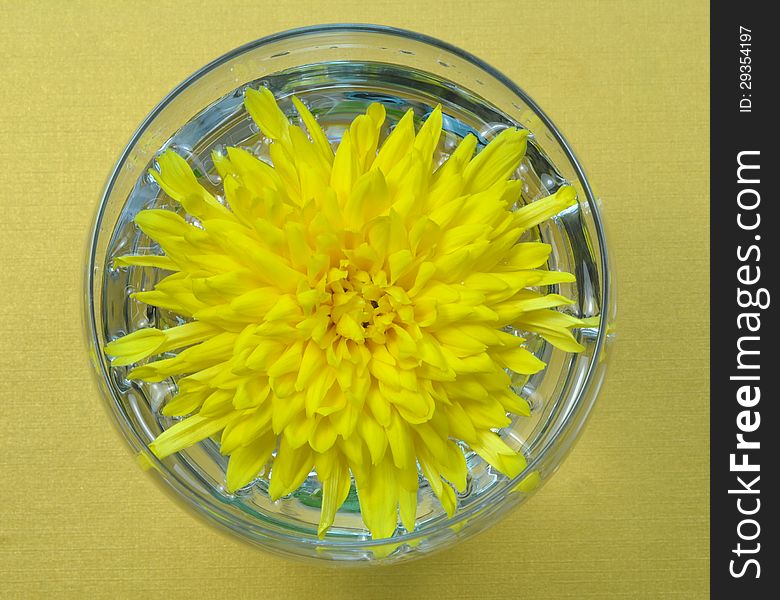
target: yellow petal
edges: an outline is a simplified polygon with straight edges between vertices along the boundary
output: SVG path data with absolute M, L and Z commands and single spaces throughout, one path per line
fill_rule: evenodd
M 350 314 L 344 314 L 339 320 L 336 327 L 338 334 L 346 338 L 360 342 L 363 342 L 365 338 L 365 331 L 361 324 L 356 321 Z
M 374 167 L 379 168 L 385 175 L 389 174 L 393 167 L 413 148 L 415 140 L 414 121 L 414 113 L 410 108 L 399 121 L 396 125 L 391 133 L 384 142 L 376 158 L 373 163 Z
M 231 301 L 230 308 L 241 314 L 259 319 L 265 317 L 268 312 L 276 305 L 282 293 L 276 287 L 259 287 L 245 293 Z
M 503 389 L 499 394 L 497 398 L 504 408 L 506 410 L 515 414 L 526 416 L 530 416 L 530 407 L 527 401 L 509 389 Z
M 387 260 L 390 274 L 390 283 L 394 284 L 408 269 L 412 264 L 414 257 L 408 249 L 402 249 L 390 255 Z
M 390 205 L 390 197 L 385 178 L 379 169 L 373 169 L 359 178 L 352 189 L 344 209 L 344 224 L 347 229 L 358 231 L 363 225 L 387 210 Z
M 525 459 L 522 454 L 513 450 L 502 441 L 499 436 L 491 431 L 482 431 L 478 433 L 478 438 L 477 442 L 471 444 L 471 448 L 487 462 L 504 474 L 511 478 L 513 478 L 520 474 L 527 464 Z
M 577 196 L 576 191 L 572 186 L 562 186 L 557 190 L 555 194 L 541 199 L 526 205 L 516 211 L 514 220 L 516 225 L 528 229 L 556 215 L 565 209 L 575 204 Z
M 209 418 L 198 415 L 194 415 L 175 424 L 160 434 L 149 447 L 158 458 L 163 458 L 199 442 L 223 429 L 227 423 L 235 417 L 231 414 L 224 414 L 214 418 Z
M 266 191 L 271 190 L 282 190 L 283 186 L 279 175 L 273 168 L 244 149 L 233 147 L 228 147 L 227 152 L 229 159 L 222 158 L 220 162 L 231 169 L 232 173 L 239 178 L 241 184 L 247 188 L 253 196 L 263 198 Z
M 455 177 L 460 177 L 464 168 L 470 161 L 473 155 L 477 145 L 477 138 L 469 132 L 460 142 L 455 150 L 446 161 L 436 172 L 434 178 L 434 189 L 448 178 Z
M 402 523 L 407 532 L 413 532 L 416 525 L 416 519 L 418 494 L 417 489 L 411 490 L 399 489 L 399 512 Z
M 268 369 L 268 374 L 270 378 L 275 378 L 285 374 L 297 372 L 300 367 L 303 348 L 303 341 L 298 341 L 293 344 L 284 350 L 277 360 Z
M 168 148 L 157 160 L 160 172 L 150 168 L 149 172 L 155 180 L 166 193 L 181 204 L 188 213 L 201 219 L 208 218 L 224 218 L 230 220 L 234 219 L 231 213 L 222 205 L 200 184 L 188 163 L 180 156 Z
M 224 428 L 221 438 L 221 454 L 231 454 L 238 448 L 250 445 L 262 435 L 271 435 L 275 441 L 277 436 L 270 431 L 270 425 L 272 413 L 272 402 L 267 402 L 254 410 L 241 411 L 239 415 Z
M 335 155 L 331 175 L 330 186 L 336 193 L 341 203 L 345 203 L 351 192 L 354 184 L 360 174 L 360 168 L 357 157 L 353 149 L 350 136 L 350 130 L 344 131 L 344 133 Z
M 264 134 L 273 140 L 282 139 L 287 137 L 289 122 L 286 116 L 279 108 L 273 93 L 268 88 L 261 88 L 257 90 L 250 88 L 246 90 L 244 103 L 248 112 Z
M 436 464 L 427 454 L 426 450 L 420 450 L 418 457 L 421 469 L 429 483 L 435 495 L 438 497 L 449 517 L 453 517 L 456 507 L 456 498 L 453 490 L 447 483 L 443 482 Z
M 339 387 L 333 385 L 336 379 L 336 371 L 329 367 L 320 370 L 314 375 L 305 391 L 305 406 L 307 415 L 311 417 L 315 414 L 327 415 L 341 409 L 346 403 L 346 399 Z
M 535 242 L 522 242 L 515 245 L 504 260 L 497 266 L 497 270 L 534 269 L 540 267 L 546 263 L 552 249 L 551 245 L 545 243 Z
M 572 304 L 571 300 L 565 297 L 555 294 L 544 295 L 531 292 L 522 292 L 517 294 L 510 300 L 493 305 L 492 307 L 499 316 L 499 322 L 509 324 L 516 324 L 521 317 L 527 313 L 543 309 L 565 305 Z
M 528 131 L 508 128 L 493 139 L 466 167 L 463 174 L 465 191 L 473 193 L 487 189 L 498 181 L 506 180 L 518 168 L 526 150 Z
M 303 278 L 303 274 L 291 268 L 284 259 L 257 244 L 243 227 L 221 219 L 204 221 L 204 225 L 225 250 L 244 260 L 254 268 L 254 272 L 267 283 L 285 290 L 294 290 Z
M 565 351 L 572 352 L 584 351 L 584 347 L 573 336 L 569 328 L 578 326 L 581 322 L 575 318 L 556 311 L 545 309 L 525 312 L 519 316 L 516 321 L 518 327 L 537 332 L 546 340 L 555 346 Z
M 371 456 L 371 462 L 376 465 L 384 458 L 388 443 L 387 433 L 383 427 L 373 418 L 367 414 L 363 414 L 358 421 L 357 428 L 359 433 L 365 442 Z
M 459 403 L 454 402 L 449 406 L 445 408 L 446 412 L 449 428 L 453 436 L 470 444 L 477 439 L 476 431 L 466 412 Z
M 354 145 L 354 150 L 360 172 L 364 173 L 370 168 L 376 153 L 379 135 L 379 131 L 383 118 L 378 122 L 367 114 L 365 115 L 360 115 L 354 119 L 350 126 L 350 139 Z
M 322 495 L 322 505 L 319 525 L 318 526 L 318 537 L 323 538 L 328 528 L 333 524 L 337 510 L 343 504 L 347 497 L 349 492 L 351 482 L 348 468 L 343 458 L 339 456 L 334 462 L 334 464 L 327 478 L 322 479 L 323 494 Z
M 291 448 L 298 448 L 310 441 L 310 437 L 317 426 L 317 422 L 313 419 L 306 417 L 305 413 L 300 412 L 284 427 L 283 434 Z
M 269 494 L 273 501 L 292 492 L 298 488 L 308 476 L 314 464 L 314 459 L 311 449 L 306 445 L 296 448 L 292 448 L 283 436 L 282 436 L 277 454 L 273 462 L 270 479 Z
M 176 396 L 166 403 L 161 412 L 167 416 L 184 416 L 192 413 L 199 409 L 210 393 L 210 390 L 204 389 L 188 391 L 180 391 Z
M 493 354 L 502 365 L 518 373 L 525 374 L 532 374 L 538 372 L 546 366 L 545 363 L 536 357 L 526 349 L 520 347 L 496 352 Z
M 391 413 L 390 425 L 385 428 L 388 441 L 392 454 L 393 463 L 399 468 L 406 468 L 413 463 L 414 457 L 414 450 L 410 432 L 406 423 L 394 409 Z
M 398 525 L 397 506 L 397 492 L 398 484 L 394 467 L 391 461 L 385 460 L 379 464 L 369 468 L 368 481 L 364 484 L 358 483 L 357 489 L 364 520 L 370 531 L 373 539 L 387 538 L 393 535 Z
M 296 380 L 296 390 L 301 391 L 305 388 L 315 374 L 325 366 L 325 362 L 324 355 L 318 345 L 311 339 L 307 344 L 301 359 Z
M 312 449 L 317 453 L 323 453 L 332 448 L 336 441 L 338 433 L 337 429 L 329 416 L 323 416 L 316 421 L 316 425 L 310 433 L 309 438 L 309 443 Z
M 329 164 L 332 163 L 334 154 L 332 148 L 320 126 L 317 122 L 315 118 L 309 110 L 296 96 L 292 96 L 293 103 L 302 119 L 313 142 L 321 154 Z
M 138 330 L 115 340 L 106 345 L 105 350 L 106 354 L 113 357 L 111 361 L 113 366 L 123 366 L 128 365 L 143 359 L 155 353 L 165 342 L 165 335 L 162 331 L 152 328 L 148 328 Z
M 449 518 L 453 517 L 456 511 L 457 505 L 457 501 L 455 493 L 452 487 L 445 483 L 442 487 L 441 492 L 438 496 Z
M 277 383 L 278 379 L 272 382 L 272 391 L 275 393 L 271 396 L 271 401 L 273 406 L 272 419 L 272 425 L 273 431 L 277 434 L 281 434 L 290 422 L 303 411 L 305 400 L 304 394 L 300 393 L 296 393 L 289 397 L 284 394 L 280 396 L 277 389 L 274 389 L 273 385 Z
M 209 418 L 216 417 L 226 412 L 231 410 L 234 393 L 232 390 L 216 389 L 206 398 L 198 415 Z
M 276 444 L 276 437 L 269 431 L 268 433 L 246 446 L 238 448 L 231 454 L 226 474 L 227 491 L 232 492 L 246 485 L 256 478 L 263 467 L 268 461 Z
M 430 114 L 420 129 L 415 139 L 414 146 L 426 160 L 432 156 L 434 150 L 438 144 L 442 128 L 442 112 L 440 103 Z

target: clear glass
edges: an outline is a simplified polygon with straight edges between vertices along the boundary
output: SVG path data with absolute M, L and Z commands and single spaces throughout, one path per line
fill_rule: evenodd
M 520 88 L 482 61 L 453 46 L 415 33 L 370 25 L 328 25 L 285 32 L 247 44 L 205 66 L 177 87 L 145 119 L 125 149 L 110 176 L 97 213 L 88 256 L 86 284 L 86 317 L 91 356 L 110 414 L 140 462 L 176 498 L 199 515 L 257 546 L 290 556 L 362 564 L 395 562 L 421 556 L 486 528 L 527 497 L 555 471 L 579 435 L 605 376 L 606 352 L 612 338 L 615 304 L 600 209 L 579 162 L 553 123 Z M 383 101 L 391 122 L 411 106 L 420 118 L 439 102 L 447 116 L 439 152 L 441 160 L 469 130 L 484 144 L 506 126 L 526 127 L 531 133 L 528 155 L 516 175 L 524 180 L 523 202 L 534 201 L 568 182 L 578 191 L 578 204 L 527 235 L 552 244 L 551 267 L 576 273 L 577 282 L 555 287 L 576 302 L 566 309 L 581 317 L 599 317 L 599 324 L 577 331 L 585 351 L 576 355 L 554 349 L 541 338 L 529 338 L 529 346 L 549 367 L 530 378 L 514 377 L 515 390 L 530 401 L 531 418 L 518 418 L 500 433 L 507 443 L 526 454 L 529 467 L 515 479 L 505 478 L 472 453 L 467 455 L 469 469 L 468 490 L 459 496 L 457 516 L 448 519 L 426 483 L 421 481 L 417 526 L 411 533 L 400 528 L 392 538 L 372 541 L 362 523 L 353 490 L 325 539 L 317 539 L 320 489 L 313 475 L 296 493 L 272 503 L 267 495 L 267 481 L 261 479 L 231 495 L 224 487 L 225 460 L 212 440 L 160 461 L 146 447 L 170 422 L 158 409 L 177 389 L 174 379 L 150 385 L 126 380 L 126 369 L 110 368 L 103 351 L 106 342 L 143 326 L 174 324 L 178 317 L 131 300 L 128 293 L 151 287 L 161 275 L 150 269 L 113 269 L 111 262 L 117 255 L 153 251 L 153 243 L 134 228 L 132 218 L 140 209 L 154 207 L 176 209 L 145 172 L 164 148 L 175 147 L 217 191 L 219 183 L 208 153 L 217 145 L 240 145 L 262 155 L 268 148 L 241 104 L 243 89 L 247 84 L 269 86 L 292 115 L 289 97 L 293 92 L 308 103 L 332 140 L 338 140 L 345 125 L 371 101 Z

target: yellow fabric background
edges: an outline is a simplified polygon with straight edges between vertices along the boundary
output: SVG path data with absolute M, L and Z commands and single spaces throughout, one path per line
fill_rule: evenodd
M 0 270 L 0 597 L 147 598 L 572 598 L 702 598 L 708 592 L 708 240 L 709 73 L 708 2 L 679 0 L 567 2 L 360 0 L 288 3 L 265 0 L 207 2 L 1 2 L 4 29 L 0 42 Z M 293 26 L 338 21 L 373 22 L 415 29 L 449 41 L 487 60 L 525 88 L 555 120 L 578 151 L 605 205 L 619 285 L 619 339 L 602 396 L 583 437 L 558 474 L 530 502 L 484 534 L 423 561 L 377 570 L 332 570 L 284 561 L 243 545 L 212 530 L 170 501 L 132 461 L 102 408 L 82 344 L 81 301 L 85 243 L 102 186 L 118 154 L 142 118 L 177 83 L 206 62 L 244 42 Z

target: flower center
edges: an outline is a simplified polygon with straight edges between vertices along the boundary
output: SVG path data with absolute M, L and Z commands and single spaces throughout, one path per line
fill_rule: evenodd
M 413 321 L 414 312 L 411 300 L 405 290 L 396 285 L 390 285 L 386 272 L 379 270 L 372 273 L 357 268 L 346 260 L 342 260 L 339 269 L 331 269 L 326 279 L 325 291 L 329 297 L 323 304 L 329 305 L 330 319 L 335 326 L 337 335 L 364 344 L 367 339 L 379 344 L 385 344 L 387 331 Z

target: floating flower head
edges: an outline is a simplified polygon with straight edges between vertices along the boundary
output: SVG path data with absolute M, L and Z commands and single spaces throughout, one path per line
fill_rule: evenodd
M 530 375 L 545 367 L 507 327 L 534 332 L 568 352 L 582 349 L 569 330 L 582 322 L 554 309 L 571 301 L 534 290 L 575 279 L 571 274 L 543 269 L 551 249 L 546 243 L 518 242 L 523 232 L 576 202 L 569 186 L 514 211 L 523 183 L 512 178 L 525 153 L 527 131 L 507 128 L 475 155 L 477 139 L 469 134 L 441 166 L 434 163 L 442 129 L 442 111 L 437 106 L 416 133 L 413 112 L 409 110 L 384 139 L 385 109 L 375 103 L 349 125 L 335 151 L 305 104 L 292 97 L 302 126 L 291 124 L 268 89 L 248 89 L 244 105 L 270 142 L 271 165 L 236 147 L 212 156 L 224 187 L 224 198 L 215 197 L 201 185 L 186 161 L 170 150 L 161 155 L 153 178 L 194 220 L 168 210 L 143 210 L 134 218 L 139 228 L 162 247 L 164 255 L 123 256 L 115 264 L 172 271 L 151 290 L 134 293 L 135 300 L 176 312 L 188 322 L 168 329 L 140 329 L 106 346 L 115 366 L 139 363 L 128 377 L 150 383 L 177 376 L 177 394 L 161 409 L 165 415 L 183 417 L 151 443 L 152 452 L 162 458 L 217 434 L 222 454 L 229 455 L 226 485 L 232 492 L 269 473 L 272 500 L 293 493 L 314 470 L 323 488 L 319 535 L 325 535 L 354 480 L 364 521 L 374 538 L 391 537 L 400 522 L 407 531 L 415 529 L 419 476 L 425 477 L 450 517 L 456 509 L 456 490 L 465 490 L 467 469 L 461 442 L 509 478 L 525 469 L 525 457 L 503 442 L 495 430 L 511 423 L 508 414 L 529 415 L 528 403 L 512 391 L 509 371 Z M 181 349 L 171 357 L 146 361 L 150 357 Z

